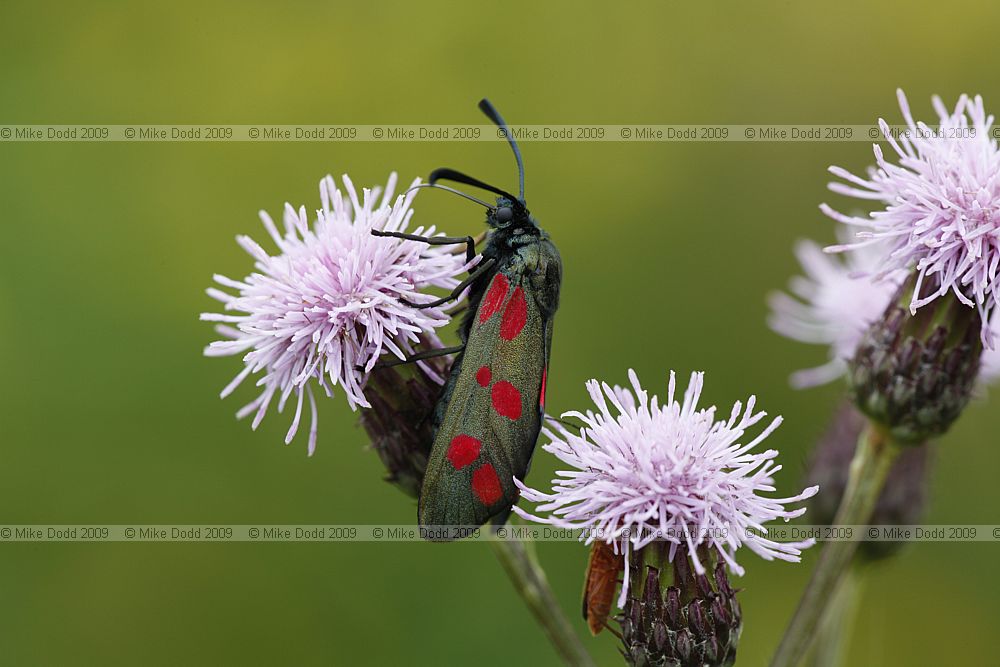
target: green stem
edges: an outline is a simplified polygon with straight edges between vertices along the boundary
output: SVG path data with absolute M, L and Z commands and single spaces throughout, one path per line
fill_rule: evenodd
M 560 656 L 565 664 L 575 667 L 593 667 L 594 663 L 584 648 L 561 609 L 547 581 L 544 571 L 538 563 L 531 549 L 522 541 L 511 539 L 493 539 L 490 543 L 498 559 L 518 592 Z
M 826 609 L 833 599 L 841 581 L 849 568 L 858 545 L 858 541 L 844 540 L 826 543 L 804 594 L 772 660 L 771 667 L 793 667 L 801 661 L 817 631 Z M 833 525 L 857 525 L 866 523 L 869 519 L 883 487 L 887 474 L 901 448 L 878 426 L 870 423 L 859 439 L 857 450 L 851 463 L 849 480 Z
M 824 617 L 821 622 L 819 630 L 806 659 L 806 664 L 810 667 L 841 667 L 846 664 L 845 659 L 861 594 L 861 586 L 862 574 L 860 570 L 861 566 L 856 559 L 849 569 Z

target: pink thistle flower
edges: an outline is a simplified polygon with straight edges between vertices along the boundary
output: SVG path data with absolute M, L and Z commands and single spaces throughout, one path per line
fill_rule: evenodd
M 305 395 L 312 411 L 308 450 L 311 456 L 316 446 L 317 418 L 312 381 L 332 397 L 332 386 L 340 385 L 352 409 L 370 406 L 363 392 L 367 375 L 384 352 L 404 359 L 422 337 L 440 347 L 435 330 L 449 322 L 449 315 L 441 308 L 416 309 L 406 303 L 427 303 L 435 298 L 421 291 L 430 287 L 453 289 L 459 282 L 457 275 L 468 269 L 463 255 L 452 253 L 450 248 L 370 235 L 372 230 L 407 231 L 413 212 L 410 208 L 415 192 L 393 198 L 397 177 L 392 173 L 380 201 L 381 188 L 365 189 L 360 200 L 350 178 L 343 176 L 346 199 L 329 175 L 320 182 L 321 207 L 311 227 L 304 205 L 297 210 L 285 204 L 283 235 L 265 211 L 259 216 L 280 253 L 271 255 L 248 236 L 237 236 L 237 242 L 254 258 L 256 271 L 240 281 L 216 274 L 215 281 L 236 294 L 209 287 L 208 294 L 224 304 L 225 313 L 203 313 L 200 319 L 224 323 L 217 330 L 229 340 L 213 342 L 204 350 L 207 356 L 243 355 L 245 367 L 220 394 L 226 397 L 251 374 L 262 373 L 256 384 L 262 388 L 260 395 L 237 413 L 238 419 L 255 412 L 252 428 L 256 429 L 277 395 L 279 413 L 293 394 L 297 407 L 285 440 L 289 444 L 298 430 Z M 433 236 L 435 227 L 413 229 L 416 234 Z
M 767 416 L 765 412 L 754 412 L 755 398 L 734 405 L 728 420 L 716 420 L 716 407 L 698 409 L 704 373 L 693 373 L 682 401 L 675 400 L 676 378 L 671 371 L 666 404 L 661 406 L 656 396 L 650 397 L 630 369 L 631 390 L 592 380 L 586 386 L 598 412 L 566 412 L 563 416 L 579 419 L 585 425 L 577 435 L 552 420 L 543 431 L 550 441 L 543 448 L 574 469 L 558 472 L 550 494 L 534 490 L 515 480 L 525 500 L 538 504 L 535 510 L 548 516 L 538 516 L 515 506 L 514 510 L 525 519 L 570 529 L 588 528 L 587 544 L 602 538 L 623 555 L 626 569 L 619 607 L 627 598 L 629 549 L 640 549 L 657 539 L 668 542 L 671 562 L 680 548 L 700 575 L 706 568 L 697 555 L 700 545 L 714 549 L 737 575 L 745 572 L 735 561 L 735 551 L 743 545 L 767 560 L 800 561 L 801 550 L 814 544 L 812 540 L 794 543 L 777 543 L 758 533 L 766 522 L 779 518 L 787 520 L 802 515 L 804 508 L 789 510 L 784 506 L 813 497 L 819 487 L 811 487 L 790 498 L 770 498 L 759 494 L 774 491 L 772 474 L 782 468 L 774 462 L 778 451 L 751 452 L 779 426 L 781 418 L 775 418 L 752 439 L 745 443 L 746 432 Z
M 983 343 L 991 348 L 992 340 L 987 322 L 1000 293 L 997 271 L 1000 264 L 1000 152 L 990 132 L 994 117 L 986 115 L 981 97 L 961 96 L 952 112 L 936 96 L 932 100 L 940 122 L 936 130 L 914 120 L 902 90 L 896 92 L 901 110 L 909 131 L 897 139 L 883 118 L 879 120 L 880 128 L 899 161 L 897 165 L 888 161 L 879 145 L 873 146 L 877 167 L 870 169 L 865 179 L 837 166 L 830 167 L 831 173 L 847 182 L 831 182 L 830 189 L 839 194 L 882 203 L 886 207 L 865 217 L 843 215 L 824 203 L 820 208 L 824 213 L 838 222 L 868 230 L 857 233 L 858 243 L 830 247 L 826 250 L 836 252 L 874 244 L 886 244 L 878 263 L 880 280 L 897 270 L 916 271 L 918 276 L 910 305 L 911 313 L 951 291 L 963 304 L 979 309 L 983 323 Z M 918 298 L 923 281 L 932 277 L 936 288 L 925 298 Z
M 796 389 L 821 385 L 843 376 L 847 367 L 847 360 L 853 356 L 859 342 L 870 324 L 882 315 L 901 281 L 896 277 L 881 281 L 873 281 L 870 272 L 881 258 L 878 246 L 866 246 L 848 254 L 845 261 L 824 254 L 820 246 L 812 241 L 800 241 L 794 250 L 806 275 L 794 277 L 789 284 L 789 294 L 778 292 L 769 295 L 771 311 L 768 322 L 772 329 L 783 336 L 802 342 L 829 346 L 828 362 L 820 366 L 795 372 L 789 380 Z
M 887 243 L 865 245 L 839 256 L 824 254 L 817 243 L 801 240 L 794 249 L 805 274 L 791 279 L 787 293 L 777 292 L 770 295 L 768 324 L 776 332 L 788 338 L 806 343 L 828 346 L 828 361 L 824 365 L 794 372 L 790 379 L 792 386 L 799 389 L 821 385 L 842 378 L 864 334 L 872 323 L 881 317 L 906 276 L 904 271 L 895 271 L 881 279 L 876 278 L 886 251 Z M 980 381 L 983 385 L 995 382 L 1000 375 L 1000 347 L 983 351 Z M 992 330 L 997 333 L 1000 317 L 994 316 L 991 323 Z

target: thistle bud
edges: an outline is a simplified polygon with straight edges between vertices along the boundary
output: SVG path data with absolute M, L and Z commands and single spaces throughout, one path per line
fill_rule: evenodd
M 938 290 L 933 279 L 928 276 L 915 296 L 916 275 L 912 275 L 900 288 L 882 316 L 874 322 L 864 335 L 849 366 L 848 381 L 852 398 L 861 411 L 888 431 L 896 441 L 905 444 L 918 444 L 947 431 L 968 402 L 980 367 L 982 318 L 978 309 L 964 304 L 952 293 L 941 296 L 910 313 L 910 298 L 925 299 Z
M 389 474 L 385 479 L 410 497 L 418 498 L 433 442 L 432 413 L 443 386 L 429 374 L 428 369 L 442 378 L 446 376 L 451 362 L 442 356 L 420 362 L 382 368 L 373 371 L 368 377 L 364 393 L 372 407 L 360 410 L 359 423 L 369 436 L 373 447 Z M 430 348 L 421 345 L 421 350 Z
M 741 610 L 722 563 L 712 564 L 704 574 L 697 574 L 685 552 L 678 550 L 671 563 L 666 557 L 668 547 L 663 543 L 653 543 L 631 555 L 631 586 L 623 612 L 618 619 L 622 629 L 623 653 L 627 663 L 636 667 L 667 665 L 675 667 L 713 667 L 734 664 L 742 623 Z M 706 550 L 703 561 L 707 566 L 715 561 Z
M 855 453 L 858 440 L 868 421 L 853 404 L 845 401 L 838 408 L 826 431 L 817 443 L 808 467 L 807 484 L 820 486 L 818 494 L 809 501 L 809 515 L 816 524 L 832 525 L 848 481 L 850 465 Z M 893 464 L 869 522 L 873 525 L 913 525 L 922 521 L 926 505 L 929 473 L 931 461 L 929 445 L 905 448 Z M 884 541 L 867 541 L 860 544 L 858 556 L 872 561 L 894 555 L 905 543 Z

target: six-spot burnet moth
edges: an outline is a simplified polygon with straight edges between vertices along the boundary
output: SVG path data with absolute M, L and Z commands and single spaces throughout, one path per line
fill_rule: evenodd
M 492 518 L 497 524 L 505 521 L 518 497 L 513 478 L 522 479 L 526 475 L 544 415 L 545 389 L 552 339 L 553 317 L 557 309 L 562 270 L 559 252 L 528 211 L 524 196 L 524 168 L 519 148 L 503 118 L 485 98 L 478 106 L 503 131 L 513 151 L 519 172 L 519 197 L 454 170 L 443 168 L 433 171 L 426 186 L 445 189 L 477 202 L 487 208 L 486 222 L 490 230 L 479 261 L 469 275 L 449 296 L 417 307 L 437 306 L 460 295 L 468 287 L 468 309 L 459 329 L 460 347 L 440 349 L 439 353 L 458 353 L 433 415 L 434 441 L 419 499 L 418 520 L 422 528 L 441 526 L 478 526 Z M 470 237 L 422 237 L 398 233 L 372 232 L 381 236 L 391 236 L 437 244 L 466 244 L 469 261 L 475 257 L 475 241 Z M 495 206 L 437 183 L 443 180 L 464 184 L 497 194 Z M 421 531 L 428 539 L 453 539 L 462 535 L 449 532 Z

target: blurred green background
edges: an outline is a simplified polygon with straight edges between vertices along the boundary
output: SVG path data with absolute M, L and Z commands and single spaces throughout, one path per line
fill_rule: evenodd
M 488 94 L 512 123 L 867 123 L 881 115 L 898 120 L 894 90 L 903 86 L 919 116 L 930 118 L 929 96 L 981 92 L 995 112 L 1000 79 L 982 47 L 993 42 L 1000 8 L 958 0 L 942 16 L 940 4 L 797 3 L 645 3 L 629 6 L 515 2 L 500 6 L 446 3 L 176 3 L 165 5 L 6 3 L 0 11 L 0 123 L 481 123 L 475 101 Z M 322 402 L 318 453 L 307 459 L 304 438 L 282 447 L 289 416 L 269 415 L 256 433 L 232 414 L 255 394 L 249 384 L 223 403 L 217 396 L 240 362 L 201 357 L 214 333 L 197 315 L 215 305 L 204 293 L 214 271 L 242 277 L 252 266 L 232 238 L 242 232 L 263 240 L 257 209 L 279 214 L 285 201 L 317 207 L 319 177 L 349 172 L 357 183 L 380 183 L 393 168 L 406 180 L 447 164 L 513 188 L 510 154 L 499 143 L 0 144 L 0 199 L 4 217 L 0 257 L 0 523 L 39 523 L 409 523 L 415 505 L 381 480 L 380 465 L 344 402 Z M 790 251 L 796 237 L 832 240 L 832 224 L 819 213 L 830 163 L 861 170 L 872 161 L 868 143 L 550 143 L 523 143 L 531 208 L 560 246 L 566 267 L 548 394 L 553 411 L 586 405 L 584 381 L 594 376 L 621 383 L 632 366 L 648 386 L 664 388 L 667 371 L 707 370 L 706 400 L 726 406 L 755 392 L 764 408 L 787 419 L 768 444 L 783 450 L 782 495 L 799 490 L 803 460 L 837 401 L 840 387 L 792 392 L 786 374 L 824 359 L 824 351 L 786 342 L 765 328 L 765 296 L 798 270 Z M 4 664 L 556 664 L 556 658 L 483 544 L 10 544 L 0 544 L 0 661 Z M 871 581 L 851 650 L 852 664 L 911 665 L 987 662 L 993 651 L 1000 577 L 992 572 L 1000 544 L 913 545 Z M 940 446 L 929 522 L 997 522 L 998 418 L 995 395 L 973 405 Z M 809 565 L 771 564 L 744 554 L 742 665 L 761 665 L 770 654 L 808 576 Z M 555 589 L 580 632 L 579 597 L 587 551 L 573 543 L 538 547 Z M 417 219 L 460 234 L 479 230 L 480 213 L 460 200 L 424 193 L 417 200 Z M 618 664 L 616 641 L 585 638 L 600 664 Z M 529 482 L 544 486 L 556 466 L 551 456 L 539 452 Z

